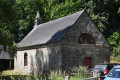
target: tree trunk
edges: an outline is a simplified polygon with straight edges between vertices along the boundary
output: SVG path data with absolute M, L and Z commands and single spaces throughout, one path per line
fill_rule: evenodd
M 11 58 L 9 64 L 9 69 L 11 69 L 11 65 L 12 61 Z

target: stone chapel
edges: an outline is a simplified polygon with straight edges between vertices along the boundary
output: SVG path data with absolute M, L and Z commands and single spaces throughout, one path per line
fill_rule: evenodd
M 30 33 L 19 43 L 17 47 L 18 49 L 16 56 L 14 59 L 14 68 L 15 72 L 20 73 L 29 73 L 27 74 L 33 73 L 44 72 L 55 69 L 60 69 L 69 71 L 70 70 L 75 66 L 85 66 L 89 69 L 93 68 L 94 65 L 98 63 L 100 63 L 109 62 L 110 60 L 110 49 L 109 51 L 110 46 L 108 42 L 99 29 L 94 23 L 90 17 L 86 12 L 87 11 L 82 10 L 73 14 L 45 23 L 41 23 L 41 19 L 38 11 L 35 19 L 35 23 L 34 27 Z

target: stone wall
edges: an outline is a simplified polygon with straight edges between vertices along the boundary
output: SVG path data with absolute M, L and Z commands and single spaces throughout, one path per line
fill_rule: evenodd
M 61 46 L 53 46 L 49 47 L 43 47 L 36 49 L 25 50 L 21 51 L 17 51 L 17 54 L 15 58 L 14 59 L 15 63 L 14 61 L 14 68 L 15 72 L 22 73 L 31 74 L 35 74 L 44 72 L 48 71 L 52 69 L 61 69 L 61 63 L 62 65 L 61 56 Z M 28 65 L 26 66 L 24 66 L 24 54 L 27 53 L 28 55 Z
M 61 43 L 66 44 L 71 44 L 75 45 L 76 43 L 76 45 L 80 43 L 78 43 L 79 36 L 83 33 L 87 33 L 93 36 L 94 40 L 95 40 L 95 44 L 97 45 L 101 45 L 105 46 L 110 47 L 109 43 L 108 42 L 105 38 L 101 32 L 94 23 L 91 19 L 87 14 L 87 13 L 84 12 L 75 23 L 70 30 L 65 36 L 62 41 L 64 41 Z
M 14 59 L 14 68 L 15 72 L 20 73 L 31 73 L 32 72 L 31 68 L 32 68 L 31 64 L 34 62 L 37 62 L 33 59 L 35 59 L 36 49 L 33 49 L 29 50 L 17 51 L 17 53 Z M 28 66 L 24 66 L 24 54 L 27 53 L 28 57 Z
M 70 69 L 74 66 L 84 65 L 84 58 L 87 57 L 91 57 L 92 59 L 91 67 L 94 67 L 95 64 L 100 63 L 109 62 L 110 60 L 110 50 L 109 48 L 110 46 L 108 42 L 105 38 L 101 32 L 94 23 L 88 15 L 88 14 L 84 12 L 75 23 L 67 34 L 66 34 L 64 38 L 62 39 L 61 44 L 63 44 L 62 58 L 63 62 L 63 69 L 69 70 Z M 79 44 L 78 40 L 80 36 L 82 33 L 86 33 L 92 35 L 93 39 L 95 40 L 95 44 Z
M 104 63 L 105 61 L 108 62 L 110 61 L 110 56 L 109 52 L 110 53 L 108 48 L 104 47 L 102 47 L 94 45 L 75 45 L 77 46 L 73 45 L 75 46 L 71 45 L 72 46 L 68 45 L 64 45 L 63 47 L 63 51 L 62 56 L 63 63 L 62 66 L 63 64 L 62 68 L 65 70 L 70 70 L 75 66 L 84 66 L 84 58 L 86 57 L 90 57 L 92 58 L 91 63 L 91 67 L 93 68 L 95 64 L 100 63 Z
M 61 62 L 62 64 L 61 57 L 61 46 L 50 46 L 52 47 L 42 48 L 37 49 L 36 56 L 37 56 L 36 60 L 39 67 L 39 71 L 48 71 L 54 69 L 60 69 L 61 67 Z

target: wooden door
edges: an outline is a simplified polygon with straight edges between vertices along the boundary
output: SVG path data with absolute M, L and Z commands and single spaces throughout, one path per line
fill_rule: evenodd
M 84 60 L 84 65 L 89 69 L 91 69 L 91 57 L 85 57 Z

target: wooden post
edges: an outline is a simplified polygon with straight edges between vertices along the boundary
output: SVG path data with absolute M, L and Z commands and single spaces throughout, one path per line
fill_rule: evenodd
M 12 61 L 10 58 L 9 64 L 9 68 L 11 71 L 11 67 Z
M 98 80 L 100 80 L 100 74 L 98 74 L 97 77 Z
M 65 76 L 65 80 L 70 80 L 70 77 L 69 76 Z

